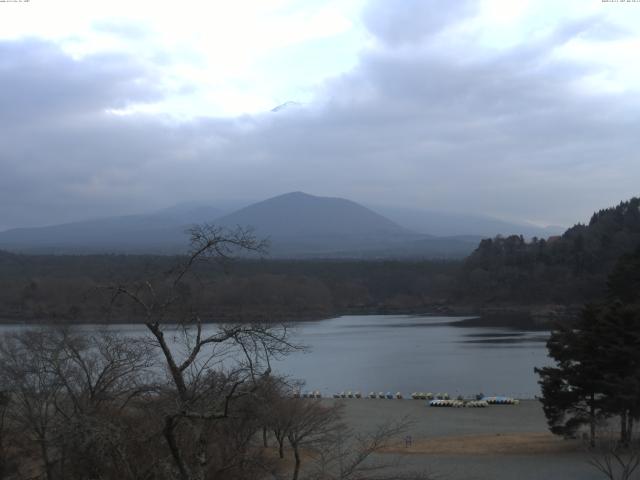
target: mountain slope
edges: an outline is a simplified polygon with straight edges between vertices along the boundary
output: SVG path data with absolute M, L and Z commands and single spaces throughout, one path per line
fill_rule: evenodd
M 316 235 L 325 236 L 399 235 L 404 235 L 412 233 L 383 216 L 352 201 L 340 198 L 319 197 L 299 192 L 292 192 L 268 199 L 251 205 L 218 219 L 217 223 L 228 226 L 249 225 L 255 229 L 257 234 L 280 238 L 312 237 Z
M 425 237 L 398 225 L 385 217 L 361 205 L 347 199 L 315 196 L 300 192 L 291 192 L 256 203 L 218 219 L 216 223 L 227 227 L 242 226 L 251 226 L 258 237 L 268 237 L 271 243 L 269 253 L 277 257 L 357 257 L 376 252 L 386 257 L 396 251 L 399 245 L 419 237 Z
M 270 239 L 269 256 L 283 258 L 459 258 L 468 255 L 477 244 L 478 237 L 437 237 L 412 231 L 357 203 L 346 199 L 314 196 L 300 192 L 292 192 L 255 203 L 222 217 L 219 210 L 191 204 L 176 206 L 153 214 L 106 218 L 46 227 L 8 230 L 0 233 L 0 248 L 29 253 L 157 253 L 171 254 L 185 252 L 188 239 L 185 232 L 189 225 L 206 222 L 233 228 L 237 226 L 253 228 L 257 237 Z
M 567 303 L 599 298 L 605 290 L 607 276 L 620 257 L 640 247 L 640 198 L 633 198 L 618 205 L 594 213 L 588 225 L 578 224 L 565 231 L 564 235 L 530 242 L 519 236 L 501 237 L 483 240 L 475 251 L 465 261 L 462 283 L 468 296 L 488 301 L 502 301 Z
M 138 253 L 150 252 L 157 253 L 171 253 L 184 248 L 187 238 L 185 231 L 190 224 L 199 223 L 207 220 L 212 221 L 221 214 L 220 210 L 210 207 L 191 205 L 179 205 L 155 213 L 112 217 L 41 227 L 11 229 L 0 233 L 0 247 L 27 252 L 64 253 L 115 252 Z

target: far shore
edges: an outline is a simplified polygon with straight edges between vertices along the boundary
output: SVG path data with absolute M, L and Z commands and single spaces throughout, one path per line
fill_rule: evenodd
M 314 322 L 342 316 L 357 315 L 400 315 L 423 316 L 466 317 L 452 322 L 455 326 L 466 327 L 496 327 L 528 330 L 549 331 L 557 324 L 565 322 L 574 317 L 579 310 L 578 306 L 548 305 L 502 305 L 482 306 L 437 304 L 439 305 L 410 308 L 388 306 L 370 307 L 359 307 L 333 312 L 322 311 L 312 312 L 307 311 L 295 312 L 280 311 L 276 312 L 254 311 L 234 311 L 226 309 L 203 316 L 204 323 L 231 323 L 276 322 L 291 323 Z M 144 323 L 142 319 L 122 318 L 98 318 L 87 321 L 77 318 L 57 314 L 25 317 L 13 311 L 11 314 L 0 315 L 0 325 L 58 325 L 63 324 L 84 325 L 124 325 Z

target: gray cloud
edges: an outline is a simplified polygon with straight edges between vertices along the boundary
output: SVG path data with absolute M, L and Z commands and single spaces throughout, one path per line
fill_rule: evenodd
M 154 115 L 113 116 L 105 110 L 160 99 L 164 93 L 156 87 L 154 72 L 129 57 L 90 57 L 76 62 L 49 44 L 32 40 L 0 43 L 0 70 L 3 80 L 0 141 L 3 145 L 0 161 L 0 227 L 50 223 L 102 215 L 150 210 L 186 200 L 257 199 L 293 190 L 346 197 L 368 203 L 404 205 L 418 208 L 492 214 L 511 219 L 536 219 L 555 224 L 587 219 L 590 212 L 638 193 L 640 143 L 636 127 L 639 98 L 631 94 L 580 93 L 575 82 L 598 71 L 594 65 L 560 62 L 550 55 L 554 48 L 595 29 L 602 34 L 604 26 L 596 20 L 564 24 L 544 38 L 502 53 L 461 60 L 427 43 L 408 51 L 406 44 L 416 38 L 411 31 L 439 31 L 459 16 L 439 10 L 441 18 L 425 20 L 417 14 L 406 18 L 404 40 L 377 24 L 388 47 L 363 53 L 355 70 L 325 83 L 315 104 L 234 119 L 204 118 L 178 124 Z M 366 11 L 369 28 L 389 13 L 379 4 Z
M 477 4 L 469 0 L 458 0 L 454 1 L 442 0 L 406 0 L 391 2 L 384 0 L 374 0 L 368 4 L 363 16 L 365 25 L 371 33 L 385 43 L 396 46 L 409 43 L 415 43 L 435 34 L 452 24 L 465 19 L 475 13 Z
M 149 73 L 132 59 L 121 55 L 95 55 L 81 61 L 73 60 L 58 48 L 39 40 L 0 41 L 0 74 L 3 80 L 3 87 L 0 91 L 0 102 L 3 106 L 0 114 L 3 121 L 12 123 L 24 121 L 37 122 L 42 119 L 50 121 L 52 116 L 79 116 L 96 112 L 106 108 L 121 108 L 135 101 L 151 101 L 160 95 Z

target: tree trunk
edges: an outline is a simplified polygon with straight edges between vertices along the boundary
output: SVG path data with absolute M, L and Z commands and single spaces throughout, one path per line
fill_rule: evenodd
M 267 427 L 265 426 L 263 426 L 262 433 L 263 440 L 263 444 L 264 448 L 266 448 L 268 447 L 267 434 Z
M 173 417 L 167 416 L 165 419 L 165 426 L 163 430 L 163 434 L 167 443 L 173 458 L 180 473 L 180 478 L 183 480 L 191 480 L 188 470 L 182 458 L 182 456 L 176 441 L 174 434 L 175 422 Z
M 294 470 L 292 480 L 298 480 L 299 472 L 300 470 L 301 460 L 297 444 L 294 444 L 293 446 L 295 462 Z
M 627 423 L 627 411 L 625 410 L 621 413 L 620 418 L 620 423 L 621 427 L 620 434 L 620 440 L 621 444 L 624 448 L 628 446 Z
M 280 459 L 284 459 L 284 438 L 280 439 L 281 438 L 278 438 L 279 450 L 279 455 Z
M 46 476 L 47 480 L 54 480 L 54 474 L 53 470 L 52 465 L 49 459 L 48 451 L 45 440 L 40 440 L 40 447 L 42 458 L 45 468 Z
M 590 447 L 595 448 L 596 427 L 595 402 L 595 396 L 592 392 L 591 396 L 590 411 Z
M 185 401 L 187 398 L 187 388 L 184 379 L 183 373 L 177 365 L 173 357 L 173 355 L 164 337 L 164 333 L 156 326 L 150 323 L 146 323 L 147 328 L 148 328 L 157 340 L 161 348 L 171 375 L 181 400 Z

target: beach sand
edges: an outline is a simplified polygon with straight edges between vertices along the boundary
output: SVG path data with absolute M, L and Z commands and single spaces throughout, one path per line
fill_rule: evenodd
M 582 442 L 578 440 L 568 441 L 549 434 L 540 402 L 533 400 L 524 400 L 518 405 L 497 405 L 484 408 L 453 408 L 429 407 L 425 400 L 348 399 L 338 400 L 326 399 L 327 403 L 338 401 L 345 404 L 345 422 L 357 433 L 372 431 L 377 424 L 407 418 L 412 422 L 404 435 L 411 437 L 411 444 L 407 445 L 404 437 L 396 439 L 393 446 L 380 455 L 393 457 L 402 456 L 403 469 L 431 472 L 434 478 L 454 480 L 472 479 L 477 480 L 515 479 L 522 480 L 598 480 L 603 478 L 588 462 L 590 458 Z

